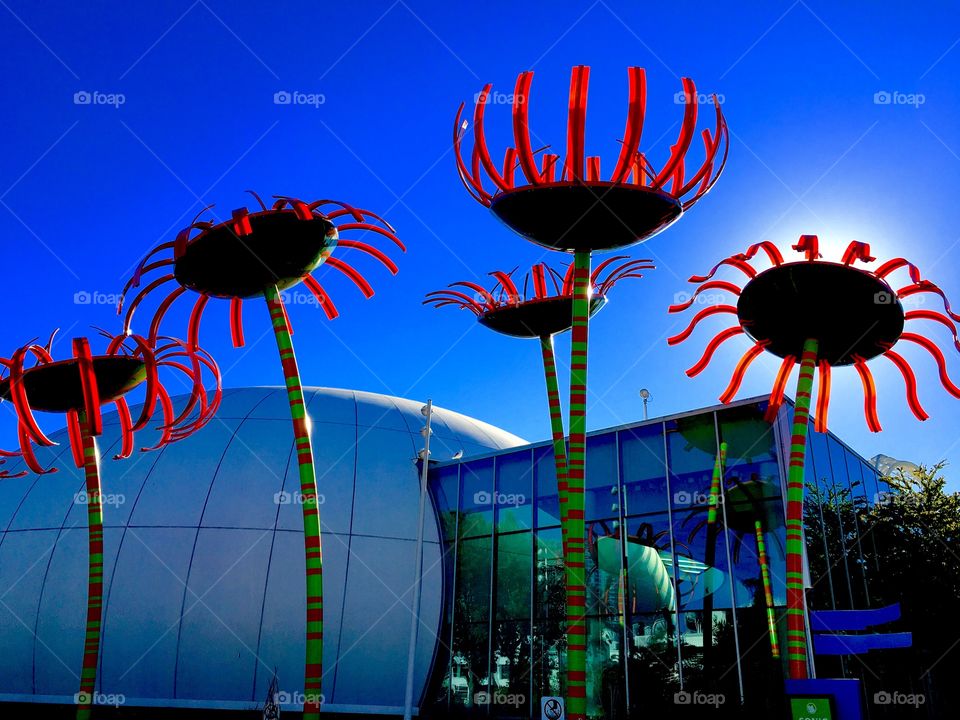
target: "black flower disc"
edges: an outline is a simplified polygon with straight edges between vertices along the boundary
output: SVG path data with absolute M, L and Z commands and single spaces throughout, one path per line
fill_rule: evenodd
M 805 340 L 812 338 L 818 339 L 818 359 L 825 360 L 834 366 L 853 364 L 856 355 L 866 360 L 879 355 L 898 340 L 904 329 L 904 310 L 896 295 L 887 283 L 868 272 L 840 264 L 817 261 L 791 263 L 766 270 L 747 283 L 738 301 L 737 310 L 741 326 L 755 340 L 768 342 L 767 350 L 780 357 L 794 354 L 799 360 Z
M 491 209 L 497 217 L 514 231 L 535 243 L 551 249 L 565 251 L 608 250 L 632 245 L 645 240 L 673 223 L 682 213 L 680 202 L 665 193 L 641 186 L 592 183 L 588 185 L 560 185 L 532 186 L 500 194 L 493 199 Z
M 175 262 L 175 277 L 180 284 L 199 293 L 222 298 L 248 298 L 261 294 L 266 286 L 275 285 L 282 290 L 299 283 L 326 259 L 336 245 L 336 240 L 331 237 L 332 223 L 318 215 L 303 221 L 291 210 L 254 213 L 247 216 L 252 232 L 241 235 L 235 234 L 233 221 L 224 222 L 201 232 L 188 243 L 185 252 Z
M 531 338 L 547 336 L 566 331 L 572 327 L 572 317 L 573 299 L 567 295 L 527 301 L 517 305 L 509 305 L 489 312 L 479 318 L 480 323 L 500 333 L 516 337 Z M 597 312 L 604 306 L 606 299 L 602 297 L 591 298 L 590 312 L 591 316 Z
M 23 381 L 29 405 L 34 411 L 63 413 L 72 410 L 80 411 L 85 408 L 78 361 L 70 359 L 33 367 L 24 372 Z M 144 361 L 131 357 L 98 356 L 93 358 L 94 371 L 100 403 L 105 404 L 122 396 L 145 380 L 146 375 Z M 0 382 L 0 399 L 10 400 L 10 379 L 6 378 Z

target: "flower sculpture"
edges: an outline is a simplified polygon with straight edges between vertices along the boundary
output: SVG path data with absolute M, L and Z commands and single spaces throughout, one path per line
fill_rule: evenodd
M 437 307 L 452 306 L 472 312 L 481 324 L 503 335 L 539 340 L 544 368 L 558 488 L 562 531 L 566 533 L 567 475 L 566 448 L 559 388 L 556 370 L 553 336 L 570 329 L 572 322 L 573 288 L 573 266 L 563 275 L 543 262 L 533 266 L 524 279 L 522 293 L 512 278 L 513 272 L 496 271 L 489 274 L 498 281 L 489 291 L 470 281 L 455 282 L 447 289 L 428 293 L 424 303 Z M 618 281 L 628 278 L 641 278 L 643 271 L 654 267 L 649 260 L 627 260 L 626 256 L 614 256 L 601 263 L 591 275 L 590 314 L 595 314 L 606 304 L 607 295 Z M 472 296 L 455 287 L 472 292 Z
M 312 273 L 324 264 L 345 275 L 369 299 L 375 292 L 369 283 L 352 265 L 333 255 L 336 248 L 352 249 L 372 257 L 395 275 L 399 269 L 385 253 L 364 241 L 340 238 L 341 231 L 370 231 L 405 249 L 392 227 L 378 215 L 338 201 L 324 199 L 310 202 L 278 195 L 270 208 L 251 190 L 261 209 L 250 212 L 246 207 L 233 211 L 231 219 L 219 223 L 195 220 L 172 241 L 161 244 L 148 254 L 124 289 L 124 296 L 154 270 L 165 272 L 138 292 L 127 308 L 123 326 L 129 328 L 135 311 L 147 295 L 166 284 L 175 286 L 160 303 L 150 323 L 150 337 L 157 335 L 165 313 L 176 299 L 190 290 L 198 295 L 189 318 L 189 343 L 197 344 L 202 315 L 210 298 L 229 299 L 231 335 L 234 347 L 243 346 L 242 305 L 245 299 L 262 298 L 267 302 L 288 393 L 298 461 L 306 559 L 306 641 L 304 718 L 318 718 L 321 696 L 323 615 L 321 531 L 309 422 L 306 413 L 299 370 L 291 337 L 293 333 L 281 292 L 303 282 L 330 320 L 340 315 L 336 306 Z M 117 313 L 124 311 L 122 298 Z
M 140 451 L 152 451 L 193 434 L 214 416 L 221 399 L 220 371 L 211 357 L 202 349 L 172 338 L 158 337 L 152 342 L 138 335 L 113 335 L 103 332 L 109 342 L 103 355 L 93 355 L 87 337 L 73 338 L 73 357 L 55 361 L 51 353 L 55 332 L 45 346 L 31 342 L 15 350 L 9 358 L 0 358 L 0 400 L 12 403 L 18 422 L 19 449 L 15 451 L 0 450 L 0 456 L 21 458 L 28 469 L 39 475 L 58 471 L 55 467 L 44 468 L 32 446 L 52 446 L 56 444 L 40 429 L 33 412 L 65 413 L 73 462 L 85 472 L 85 497 L 88 515 L 88 586 L 85 641 L 77 702 L 77 718 L 83 720 L 91 716 L 99 650 L 103 589 L 103 525 L 97 437 L 102 433 L 101 406 L 113 403 L 119 420 L 122 447 L 114 459 L 126 459 L 134 452 L 134 436 L 160 415 L 159 436 L 153 445 L 142 447 Z M 161 372 L 185 382 L 191 393 L 183 408 L 176 410 L 169 394 L 170 383 L 161 383 Z M 125 396 L 140 384 L 145 391 L 138 419 L 133 419 Z M 203 380 L 209 376 L 216 388 L 211 396 L 204 387 Z M 0 468 L 0 478 L 26 475 L 26 471 L 12 475 Z
M 736 315 L 739 324 L 723 329 L 709 342 L 701 359 L 686 372 L 691 378 L 706 369 L 720 344 L 744 333 L 754 342 L 736 365 L 730 383 L 719 399 L 726 404 L 735 396 L 751 363 L 766 350 L 783 359 L 769 401 L 767 419 L 772 421 L 783 402 L 785 388 L 794 367 L 799 363 L 788 479 L 787 514 L 787 650 L 790 678 L 806 678 L 807 660 L 802 569 L 802 513 L 807 429 L 815 372 L 819 377 L 814 429 L 825 432 L 829 405 L 832 368 L 854 365 L 864 389 L 866 422 L 871 431 L 880 431 L 874 379 L 866 361 L 882 355 L 897 367 L 905 381 L 907 406 L 920 421 L 928 418 L 918 399 L 916 377 L 908 361 L 893 348 L 903 340 L 926 349 L 936 362 L 943 387 L 954 397 L 960 398 L 960 389 L 948 377 L 945 358 L 936 344 L 926 336 L 904 330 L 907 321 L 920 320 L 937 322 L 951 333 L 956 349 L 960 351 L 956 323 L 960 317 L 952 311 L 942 289 L 922 277 L 918 268 L 903 258 L 894 258 L 871 270 L 858 266 L 875 262 L 866 243 L 851 242 L 839 262 L 822 261 L 817 236 L 804 234 L 793 248 L 805 258 L 787 263 L 775 245 L 766 241 L 749 247 L 746 252 L 722 260 L 706 275 L 689 278 L 699 288 L 686 302 L 669 307 L 672 314 L 692 307 L 699 293 L 709 289 L 727 292 L 737 297 L 737 305 L 711 305 L 699 311 L 685 330 L 667 340 L 671 346 L 686 340 L 704 318 L 720 314 Z M 926 309 L 905 310 L 900 300 L 920 293 L 940 295 L 945 312 Z M 713 278 L 723 265 L 732 267 L 747 277 L 744 286 Z M 895 291 L 888 278 L 898 270 L 906 270 L 910 282 Z M 751 262 L 762 251 L 773 266 L 759 273 Z
M 687 173 L 686 160 L 694 138 L 698 111 L 698 93 L 692 80 L 683 78 L 684 117 L 678 137 L 666 161 L 658 170 L 640 149 L 646 106 L 646 80 L 643 68 L 628 68 L 629 98 L 625 130 L 615 167 L 607 180 L 601 179 L 600 156 L 586 156 L 585 135 L 589 66 L 574 66 L 570 86 L 565 157 L 545 152 L 538 167 L 528 124 L 532 70 L 519 74 L 512 102 L 514 146 L 506 149 L 501 172 L 492 160 L 485 139 L 485 112 L 492 85 L 485 85 L 477 97 L 474 112 L 473 147 L 469 162 L 464 157 L 463 138 L 468 125 L 461 106 L 456 115 L 453 137 L 458 172 L 468 192 L 516 233 L 546 248 L 574 253 L 572 344 L 568 470 L 568 541 L 564 551 L 567 576 L 568 649 L 567 654 L 567 716 L 572 720 L 583 720 L 586 709 L 586 659 L 584 609 L 583 489 L 586 422 L 586 378 L 592 252 L 622 248 L 645 240 L 673 223 L 708 191 L 722 172 L 729 144 L 727 128 L 715 97 L 715 131 L 703 130 L 704 160 L 695 170 Z M 522 181 L 517 179 L 516 170 L 522 170 Z

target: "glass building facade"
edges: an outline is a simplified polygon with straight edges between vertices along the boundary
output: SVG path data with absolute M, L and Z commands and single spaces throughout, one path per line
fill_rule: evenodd
M 755 400 L 598 431 L 588 436 L 585 511 L 587 534 L 588 717 L 615 718 L 677 709 L 677 704 L 723 704 L 737 716 L 771 717 L 782 713 L 778 692 L 785 669 L 774 657 L 768 620 L 773 615 L 778 639 L 785 637 L 784 493 L 792 407 L 785 403 L 773 425 L 765 421 L 766 400 Z M 444 574 L 443 624 L 425 709 L 452 716 L 540 717 L 540 698 L 564 695 L 564 599 L 559 506 L 552 447 L 546 442 L 431 466 L 430 489 L 441 527 Z M 869 607 L 869 568 L 864 566 L 855 513 L 823 517 L 823 503 L 817 506 L 824 533 L 837 535 L 811 555 L 811 591 L 822 608 Z M 811 432 L 809 481 L 825 489 L 838 482 L 867 498 L 883 492 L 871 465 L 832 435 Z M 711 481 L 720 443 L 727 444 L 726 469 L 713 522 L 710 518 Z

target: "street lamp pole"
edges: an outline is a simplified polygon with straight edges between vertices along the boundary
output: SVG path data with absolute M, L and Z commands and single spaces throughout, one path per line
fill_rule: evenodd
M 644 388 L 639 391 L 639 396 L 641 397 L 643 404 L 643 415 L 645 422 L 648 418 L 648 403 L 650 399 L 651 395 L 649 389 Z
M 404 720 L 412 720 L 414 676 L 414 667 L 420 616 L 424 522 L 427 482 L 429 465 L 432 410 L 432 400 L 428 399 L 427 403 L 421 410 L 426 422 L 420 433 L 424 436 L 424 448 L 418 453 L 421 463 L 419 505 L 417 527 L 414 594 L 411 612 L 411 617 L 404 710 Z

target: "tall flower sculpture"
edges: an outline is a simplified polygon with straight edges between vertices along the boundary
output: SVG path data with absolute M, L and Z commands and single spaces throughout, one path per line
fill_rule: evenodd
M 566 534 L 567 476 L 566 445 L 554 349 L 554 335 L 568 331 L 572 324 L 573 286 L 574 273 L 571 265 L 563 276 L 545 263 L 538 263 L 525 275 L 522 291 L 512 279 L 513 272 L 495 271 L 489 274 L 497 280 L 490 291 L 471 281 L 454 282 L 446 289 L 428 293 L 424 303 L 439 307 L 452 306 L 472 312 L 481 324 L 499 333 L 514 337 L 539 340 L 545 377 L 557 481 L 562 531 Z M 642 277 L 642 271 L 655 268 L 648 260 L 627 260 L 626 256 L 615 256 L 606 260 L 595 269 L 590 277 L 591 287 L 590 314 L 595 314 L 606 304 L 609 291 L 622 279 Z
M 166 312 L 176 299 L 190 290 L 197 295 L 189 321 L 188 339 L 192 345 L 198 342 L 201 319 L 210 298 L 230 300 L 230 327 L 234 348 L 243 346 L 242 301 L 262 297 L 267 303 L 283 370 L 293 425 L 299 472 L 306 564 L 306 637 L 304 718 L 318 718 L 321 699 L 323 614 L 321 530 L 309 422 L 305 408 L 300 375 L 291 337 L 293 333 L 281 292 L 303 282 L 330 320 L 340 315 L 335 304 L 312 273 L 323 264 L 346 276 L 369 299 L 375 292 L 369 283 L 350 263 L 332 255 L 337 248 L 351 249 L 374 258 L 394 275 L 399 268 L 383 251 L 364 241 L 340 238 L 340 232 L 371 232 L 392 242 L 403 252 L 405 248 L 392 227 L 378 215 L 338 201 L 323 199 L 308 203 L 295 198 L 278 195 L 270 208 L 251 190 L 260 207 L 252 212 L 245 207 L 233 211 L 230 220 L 219 222 L 195 220 L 172 240 L 151 250 L 124 289 L 123 296 L 139 286 L 150 272 L 163 272 L 140 290 L 127 307 L 123 326 L 129 330 L 135 311 L 148 294 L 166 285 L 174 286 L 159 304 L 150 322 L 150 337 L 157 335 Z M 123 312 L 123 298 L 117 310 Z
M 640 148 L 646 108 L 646 80 L 643 68 L 628 68 L 629 98 L 625 130 L 615 167 L 608 180 L 601 179 L 600 156 L 586 156 L 585 137 L 589 66 L 574 66 L 570 86 L 565 157 L 545 152 L 538 167 L 528 121 L 533 71 L 519 73 L 512 101 L 514 146 L 507 148 L 500 169 L 491 159 L 485 136 L 485 112 L 492 87 L 489 83 L 478 94 L 474 111 L 473 148 L 468 162 L 464 157 L 463 139 L 468 125 L 461 106 L 456 115 L 453 138 L 459 175 L 469 193 L 516 233 L 545 248 L 573 253 L 572 343 L 568 472 L 568 541 L 564 551 L 567 591 L 567 713 L 571 720 L 582 720 L 586 710 L 586 653 L 583 495 L 586 424 L 586 378 L 592 253 L 626 247 L 643 241 L 670 225 L 709 191 L 722 171 L 728 147 L 728 133 L 718 100 L 714 98 L 716 124 L 713 131 L 703 130 L 704 159 L 696 169 L 687 173 L 686 158 L 694 139 L 698 112 L 698 93 L 692 80 L 683 78 L 684 117 L 678 137 L 666 161 L 658 170 Z
M 945 357 L 933 340 L 904 328 L 907 322 L 921 320 L 939 323 L 951 333 L 955 348 L 960 352 L 956 323 L 960 316 L 953 312 L 941 288 L 922 277 L 919 269 L 904 258 L 894 258 L 870 270 L 860 266 L 874 263 L 868 244 L 852 241 L 838 262 L 822 261 L 817 236 L 804 234 L 793 248 L 805 257 L 788 263 L 775 245 L 766 241 L 749 247 L 746 252 L 723 259 L 706 275 L 689 278 L 699 286 L 686 302 L 669 307 L 671 314 L 692 307 L 703 290 L 723 291 L 737 297 L 737 305 L 719 304 L 700 309 L 684 331 L 668 339 L 670 346 L 688 339 L 702 320 L 715 315 L 733 315 L 739 322 L 718 332 L 709 342 L 700 360 L 686 372 L 691 378 L 706 369 L 720 344 L 742 334 L 754 341 L 736 365 L 728 386 L 719 399 L 726 404 L 735 396 L 751 363 L 766 350 L 783 359 L 770 396 L 767 419 L 772 421 L 781 405 L 791 371 L 799 362 L 788 478 L 787 511 L 787 650 L 790 678 L 806 678 L 807 659 L 802 568 L 802 516 L 806 443 L 815 372 L 818 378 L 815 430 L 826 431 L 832 368 L 853 365 L 863 385 L 865 418 L 870 431 L 880 431 L 875 383 L 867 361 L 882 355 L 898 369 L 905 381 L 907 406 L 920 421 L 928 418 L 918 398 L 916 377 L 908 361 L 893 348 L 904 341 L 924 348 L 936 362 L 942 386 L 952 395 L 960 399 L 960 388 L 949 379 Z M 937 294 L 943 300 L 944 312 L 927 309 L 905 310 L 900 300 L 918 294 Z M 724 265 L 733 268 L 748 278 L 743 285 L 713 278 Z M 907 272 L 910 282 L 894 291 L 889 278 L 899 270 Z M 762 251 L 772 266 L 760 273 L 751 262 Z
M 220 372 L 215 362 L 203 349 L 166 336 L 150 341 L 138 335 L 113 335 L 103 332 L 108 341 L 104 354 L 94 355 L 87 337 L 75 337 L 72 342 L 73 357 L 56 361 L 51 353 L 55 332 L 45 346 L 32 341 L 14 351 L 9 358 L 0 357 L 0 401 L 10 402 L 17 416 L 19 447 L 16 451 L 0 450 L 0 457 L 21 457 L 28 470 L 39 475 L 58 471 L 56 467 L 42 467 L 33 447 L 57 445 L 41 429 L 33 412 L 65 414 L 72 457 L 76 467 L 84 470 L 88 525 L 88 584 L 85 640 L 77 704 L 77 719 L 84 720 L 91 716 L 99 650 L 103 591 L 103 523 L 97 437 L 102 434 L 101 406 L 113 403 L 119 420 L 121 447 L 116 460 L 128 458 L 133 453 L 135 434 L 145 430 L 150 422 L 160 419 L 159 436 L 154 444 L 140 448 L 143 452 L 154 450 L 193 434 L 214 416 L 221 399 Z M 144 389 L 141 412 L 134 422 L 125 396 L 140 384 Z M 175 409 L 170 392 L 185 387 L 191 392 L 183 408 Z M 203 379 L 212 379 L 215 388 L 211 396 L 204 387 Z M 25 470 L 15 475 L 0 467 L 0 478 L 27 474 Z M 182 385 L 170 385 L 176 377 Z

